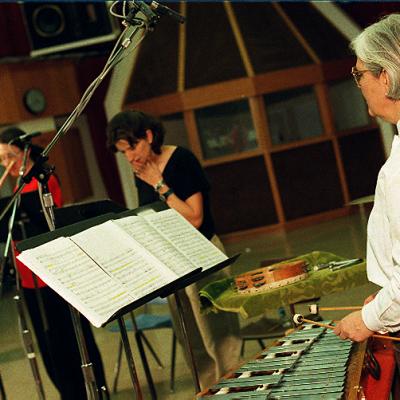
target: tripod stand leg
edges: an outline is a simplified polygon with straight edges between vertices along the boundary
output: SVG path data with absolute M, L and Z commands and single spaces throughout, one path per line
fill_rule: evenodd
M 147 381 L 151 397 L 152 400 L 157 400 L 157 396 L 153 380 L 150 369 L 148 364 L 147 357 L 145 353 L 143 344 L 142 339 L 143 337 L 141 332 L 136 330 L 135 335 L 136 341 L 138 348 L 139 353 L 141 357 L 143 366 Z
M 187 332 L 187 327 L 184 316 L 184 312 L 178 290 L 174 295 L 177 307 L 178 314 L 181 327 L 184 345 L 185 350 L 187 354 L 189 362 L 196 393 L 200 392 L 200 386 L 198 372 L 196 367 L 195 360 L 191 344 L 190 339 Z
M 13 299 L 15 300 L 17 307 L 18 316 L 22 338 L 25 349 L 26 354 L 30 364 L 31 369 L 34 379 L 38 396 L 40 400 L 44 400 L 45 396 L 36 357 L 34 350 L 32 336 L 28 326 L 21 301 L 20 295 L 16 295 Z
M 0 376 L 0 400 L 6 400 L 6 395 L 3 383 L 1 376 L 1 373 Z
M 126 329 L 125 322 L 121 316 L 118 321 L 121 337 L 124 347 L 126 357 L 131 380 L 133 384 L 137 400 L 143 400 L 143 396 L 139 382 L 134 362 L 132 354 Z

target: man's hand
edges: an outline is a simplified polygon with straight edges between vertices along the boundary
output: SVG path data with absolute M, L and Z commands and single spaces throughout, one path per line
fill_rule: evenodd
M 361 316 L 361 311 L 357 311 L 348 315 L 340 321 L 337 324 L 334 330 L 334 333 L 343 339 L 349 339 L 353 341 L 360 342 L 364 341 L 374 333 L 374 332 L 368 329 L 364 323 Z

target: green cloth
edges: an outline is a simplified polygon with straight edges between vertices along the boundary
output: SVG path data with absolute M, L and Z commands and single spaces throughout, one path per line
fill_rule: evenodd
M 235 288 L 234 278 L 232 277 L 210 283 L 204 287 L 199 292 L 204 312 L 211 311 L 216 312 L 220 310 L 238 313 L 244 318 L 253 317 L 263 314 L 266 309 L 275 309 L 283 305 L 288 305 L 329 294 L 346 290 L 368 283 L 366 272 L 366 262 L 361 262 L 336 271 L 331 271 L 329 268 L 318 271 L 311 271 L 306 279 L 278 288 L 266 290 L 265 292 L 253 294 L 239 294 Z M 311 266 L 326 263 L 332 261 L 341 261 L 346 259 L 331 253 L 319 251 L 314 251 L 286 261 L 304 260 Z

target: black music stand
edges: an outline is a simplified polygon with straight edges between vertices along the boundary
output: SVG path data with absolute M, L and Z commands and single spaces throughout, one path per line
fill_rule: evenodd
M 127 313 L 137 308 L 155 298 L 160 296 L 165 297 L 172 294 L 175 296 L 179 318 L 183 334 L 185 347 L 189 358 L 192 375 L 195 385 L 196 393 L 200 391 L 199 381 L 194 358 L 190 343 L 190 339 L 187 332 L 185 319 L 179 295 L 179 292 L 187 286 L 194 283 L 210 274 L 218 271 L 235 262 L 239 255 L 236 255 L 221 262 L 208 269 L 203 271 L 199 268 L 195 269 L 174 281 L 136 300 L 120 309 L 105 322 L 102 326 L 114 320 L 118 320 L 122 341 L 123 342 L 131 378 L 138 398 L 141 398 L 141 390 L 139 385 L 123 317 Z M 164 202 L 157 202 L 149 205 L 117 214 L 113 213 L 105 214 L 74 224 L 63 227 L 36 237 L 24 241 L 18 244 L 18 250 L 23 251 L 51 241 L 63 236 L 71 236 L 84 230 L 112 219 L 117 219 L 132 215 L 139 215 L 142 213 L 150 211 L 161 211 L 169 208 Z M 57 209 L 57 213 L 62 213 L 64 209 Z M 72 222 L 72 218 L 67 218 L 68 222 Z
M 40 200 L 37 191 L 21 194 L 21 203 L 18 209 L 17 217 L 22 221 L 13 232 L 13 236 L 16 235 L 19 240 L 25 237 L 29 240 L 35 240 L 35 238 L 44 235 L 49 234 L 47 223 L 42 210 Z M 90 218 L 124 210 L 127 209 L 106 199 L 100 201 L 78 204 L 54 209 L 55 218 L 58 226 L 66 226 Z M 84 353 L 87 362 L 83 362 L 82 369 L 84 374 L 85 380 L 91 380 L 93 388 L 95 386 L 94 375 L 91 370 L 92 366 L 90 362 L 83 335 L 78 338 L 77 334 L 78 346 L 81 350 L 81 346 L 85 349 Z M 76 319 L 74 322 L 74 329 L 79 322 L 79 318 L 72 314 L 72 320 Z M 43 307 L 42 311 L 43 319 L 46 320 L 46 313 Z M 7 229 L 8 224 L 4 223 L 4 227 Z M 2 200 L 7 203 L 7 198 Z
M 98 201 L 81 203 L 54 209 L 54 220 L 56 228 L 64 228 L 74 224 L 82 223 L 82 221 L 99 219 L 100 221 L 104 220 L 104 215 L 107 215 L 106 220 L 116 213 L 126 210 L 126 208 L 108 199 L 104 199 Z M 80 351 L 82 360 L 82 370 L 85 379 L 92 387 L 96 387 L 98 391 L 101 391 L 96 382 L 93 369 L 93 365 L 90 361 L 85 339 L 82 330 L 77 329 L 78 324 L 80 327 L 79 312 L 72 312 L 71 315 L 74 322 L 75 333 Z M 51 236 L 58 231 L 52 231 L 50 232 L 47 230 L 45 235 Z
M 113 213 L 119 213 L 125 211 L 126 208 L 108 199 L 98 200 L 100 201 L 80 203 L 60 208 L 54 210 L 55 216 L 56 228 L 66 227 L 66 226 L 106 214 Z

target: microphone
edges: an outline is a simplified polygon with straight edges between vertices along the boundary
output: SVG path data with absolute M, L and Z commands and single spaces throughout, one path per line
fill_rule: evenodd
M 38 132 L 27 133 L 20 136 L 14 139 L 13 141 L 19 140 L 22 141 L 28 141 L 35 137 L 39 136 L 43 133 L 42 132 Z
M 155 1 L 151 1 L 150 6 L 150 8 L 158 14 L 161 15 L 167 15 L 172 18 L 176 21 L 183 24 L 185 22 L 186 18 L 170 8 Z
M 142 0 L 134 0 L 133 3 L 133 10 L 137 11 L 141 11 L 145 16 L 147 19 L 150 27 L 153 28 L 158 21 L 160 17 L 153 11 L 151 7 Z

